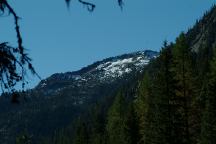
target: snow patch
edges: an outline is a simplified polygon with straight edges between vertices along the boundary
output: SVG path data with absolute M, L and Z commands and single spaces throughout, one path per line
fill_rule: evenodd
M 126 73 L 130 73 L 132 70 L 130 68 L 126 68 L 125 71 Z
M 41 85 L 41 88 L 45 87 L 47 85 L 44 81 Z
M 103 72 L 103 76 L 100 77 L 100 79 L 105 79 L 111 77 L 113 78 L 122 76 L 123 74 L 132 72 L 132 68 L 131 70 L 130 65 L 132 65 L 136 66 L 136 70 L 137 69 L 141 68 L 149 63 L 150 59 L 143 54 L 145 53 L 142 53 L 136 57 L 132 57 L 123 59 L 118 59 L 113 61 L 109 61 L 101 64 L 96 67 L 96 70 L 102 70 Z

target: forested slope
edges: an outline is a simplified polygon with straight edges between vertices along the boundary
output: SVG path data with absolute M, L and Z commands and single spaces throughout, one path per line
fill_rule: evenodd
M 205 14 L 201 20 L 198 20 L 194 27 L 186 33 L 181 33 L 174 43 L 169 44 L 165 42 L 160 52 L 160 56 L 146 67 L 141 77 L 131 85 L 123 86 L 114 97 L 109 107 L 105 106 L 105 103 L 96 104 L 89 113 L 89 115 L 81 117 L 77 121 L 77 127 L 73 138 L 69 137 L 69 128 L 66 128 L 51 138 L 46 139 L 43 143 L 66 144 L 72 143 L 77 144 L 216 144 L 216 8 L 214 5 L 211 10 Z M 90 119 L 86 120 L 86 116 Z

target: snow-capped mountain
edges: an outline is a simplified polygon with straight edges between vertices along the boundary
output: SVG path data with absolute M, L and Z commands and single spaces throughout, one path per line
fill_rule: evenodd
M 156 52 L 155 55 L 148 55 L 148 52 L 150 53 L 150 51 L 146 51 L 144 52 L 138 52 L 134 54 L 127 56 L 129 57 L 123 58 L 117 58 L 110 61 L 104 62 L 101 63 L 103 64 L 98 65 L 95 70 L 103 71 L 99 78 L 102 80 L 109 78 L 113 78 L 120 77 L 125 74 L 129 73 L 133 71 L 133 69 L 140 71 L 142 71 L 143 67 L 148 64 L 151 59 L 157 57 L 157 56 Z
M 148 50 L 144 51 L 141 51 L 133 53 L 127 54 L 122 55 L 105 59 L 101 61 L 96 62 L 78 71 L 73 72 L 59 73 L 54 74 L 48 78 L 41 81 L 37 87 L 36 88 L 36 89 L 43 90 L 49 88 L 48 92 L 46 91 L 47 95 L 53 92 L 58 92 L 64 89 L 64 88 L 73 87 L 82 87 L 86 85 L 91 85 L 92 87 L 95 85 L 106 83 L 108 84 L 113 82 L 114 81 L 134 72 L 142 72 L 144 67 L 150 62 L 150 60 L 155 58 L 158 56 L 158 52 Z M 57 83 L 61 83 L 62 87 L 56 87 Z M 65 81 L 68 84 L 64 85 Z M 55 81 L 55 83 L 52 82 Z

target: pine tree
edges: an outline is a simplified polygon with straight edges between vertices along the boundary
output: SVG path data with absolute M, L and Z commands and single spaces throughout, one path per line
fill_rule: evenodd
M 139 109 L 138 114 L 140 114 L 141 134 L 143 137 L 141 143 L 148 144 L 165 144 L 163 143 L 169 144 L 173 143 L 172 135 L 173 131 L 172 124 L 172 113 L 171 109 L 172 107 L 171 102 L 173 94 L 173 80 L 171 70 L 170 72 L 172 58 L 171 53 L 171 49 L 172 45 L 168 46 L 166 42 L 165 42 L 160 54 L 158 61 L 160 65 L 156 68 L 153 74 L 151 74 L 151 81 L 148 74 L 146 73 L 142 82 L 137 103 Z
M 84 122 L 79 118 L 77 127 L 75 135 L 73 144 L 89 144 L 89 133 L 88 128 L 85 122 Z
M 138 118 L 139 128 L 139 132 L 140 138 L 139 143 L 143 143 L 145 144 L 150 143 L 151 139 L 151 134 L 149 134 L 153 131 L 150 128 L 150 121 L 151 121 L 150 117 L 151 112 L 150 111 L 149 106 L 152 101 L 151 100 L 152 93 L 151 89 L 151 85 L 149 75 L 146 71 L 143 78 L 140 82 L 138 86 L 138 95 L 136 101 L 135 100 L 136 111 Z
M 91 125 L 90 141 L 91 144 L 101 144 L 105 143 L 105 135 L 104 137 L 105 131 L 105 124 L 104 115 L 102 113 L 102 107 L 100 107 L 97 103 L 93 108 L 91 112 L 91 123 L 92 127 Z
M 167 47 L 167 42 L 164 42 L 164 46 L 161 51 L 160 53 L 160 57 L 158 58 L 160 63 L 160 67 L 158 69 L 155 73 L 155 77 L 153 80 L 153 94 L 155 106 L 154 111 L 155 115 L 154 122 L 155 136 L 154 135 L 155 142 L 153 143 L 164 144 L 172 144 L 174 139 L 172 133 L 173 133 L 172 120 L 172 113 L 173 115 L 172 106 L 172 98 L 174 94 L 173 87 L 173 77 L 171 71 L 170 72 L 172 59 L 171 51 L 172 45 L 168 46 Z
M 128 144 L 138 144 L 139 140 L 140 140 L 139 129 L 139 124 L 137 115 L 135 111 L 134 104 L 135 103 L 131 103 L 129 106 L 126 117 L 126 137 Z
M 19 144 L 31 144 L 32 143 L 30 137 L 28 135 L 24 134 L 22 135 L 21 135 L 16 138 L 16 142 L 14 143 Z
M 111 144 L 127 144 L 126 138 L 125 127 L 125 99 L 123 94 L 121 90 L 117 95 L 108 113 L 107 123 L 106 128 L 108 139 L 108 143 Z
M 176 41 L 176 43 L 173 49 L 173 62 L 172 71 L 174 75 L 175 85 L 175 97 L 173 101 L 175 105 L 173 108 L 175 112 L 174 113 L 174 121 L 173 126 L 175 127 L 174 136 L 176 141 L 175 143 L 191 144 L 192 143 L 191 138 L 190 127 L 192 127 L 194 119 L 193 116 L 194 114 L 192 108 L 192 103 L 193 99 L 195 99 L 196 90 L 195 85 L 193 74 L 192 59 L 190 50 L 185 37 L 185 34 L 182 33 Z
M 64 129 L 62 129 L 58 131 L 55 136 L 55 142 L 52 143 L 54 144 L 71 144 L 70 138 L 66 133 Z
M 212 62 L 210 64 L 210 71 L 208 75 L 208 81 L 206 101 L 206 105 L 205 107 L 203 116 L 202 121 L 201 138 L 201 144 L 215 144 L 216 142 L 216 90 L 215 92 L 216 86 L 216 50 L 215 50 Z

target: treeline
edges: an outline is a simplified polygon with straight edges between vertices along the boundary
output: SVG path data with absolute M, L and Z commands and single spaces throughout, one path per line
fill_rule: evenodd
M 107 105 L 97 104 L 92 108 L 88 114 L 77 119 L 76 124 L 76 128 L 67 128 L 57 131 L 53 137 L 44 139 L 42 144 L 216 144 L 216 50 L 209 51 L 201 60 L 199 54 L 191 51 L 189 44 L 183 32 L 176 40 L 175 44 L 168 44 L 165 42 L 159 57 L 151 62 L 143 74 L 141 79 L 136 83 L 136 87 L 132 86 L 128 86 L 119 90 L 113 101 L 109 100 Z M 198 52 L 203 54 L 203 51 Z

